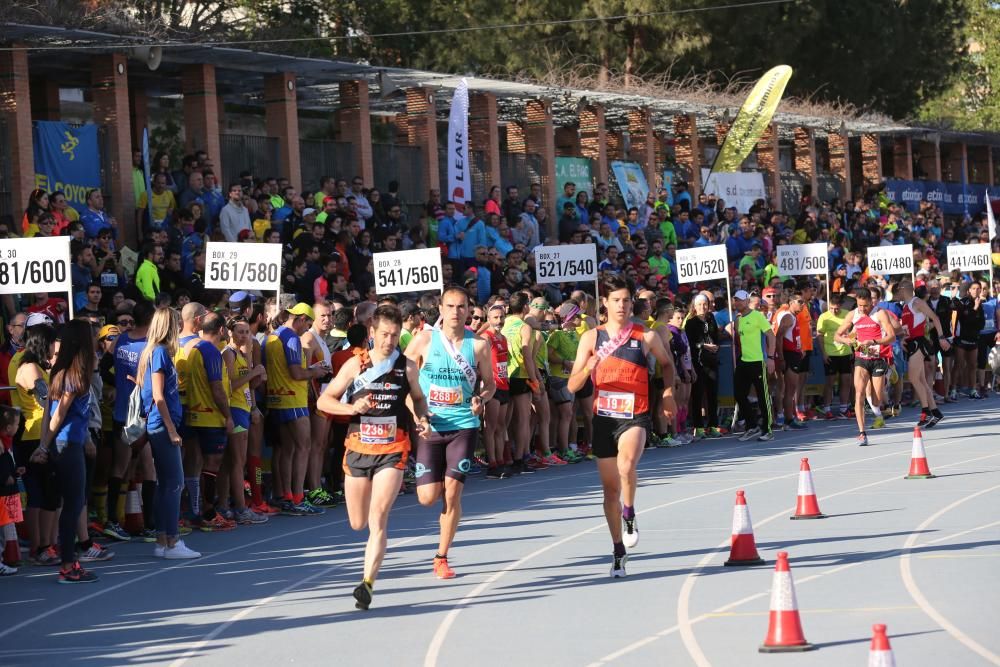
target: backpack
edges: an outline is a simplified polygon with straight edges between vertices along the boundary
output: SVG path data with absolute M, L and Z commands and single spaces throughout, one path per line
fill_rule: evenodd
M 131 393 L 129 398 L 128 407 L 126 418 L 122 433 L 123 440 L 131 446 L 146 434 L 148 412 L 142 404 L 141 393 L 142 388 L 140 384 L 136 384 Z

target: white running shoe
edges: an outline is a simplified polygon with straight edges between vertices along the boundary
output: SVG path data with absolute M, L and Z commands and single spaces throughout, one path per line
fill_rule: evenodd
M 620 557 L 614 556 L 610 574 L 611 578 L 622 578 L 626 577 L 626 572 L 625 568 L 628 558 L 627 554 Z
M 169 547 L 164 550 L 164 559 L 195 559 L 201 557 L 201 553 L 195 551 L 188 548 L 182 540 L 178 540 L 172 548 Z
M 639 541 L 639 532 L 637 526 L 637 521 L 635 517 L 631 519 L 625 519 L 623 516 L 623 533 L 622 538 L 624 546 L 630 549 L 636 547 Z
M 159 558 L 164 558 L 165 554 L 166 547 L 159 544 L 157 544 L 154 548 L 153 556 Z

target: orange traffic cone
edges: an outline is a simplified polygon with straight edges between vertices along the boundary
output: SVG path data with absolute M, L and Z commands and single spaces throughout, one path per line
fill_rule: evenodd
M 816 647 L 807 642 L 802 629 L 793 582 L 788 562 L 788 552 L 779 552 L 773 577 L 768 632 L 764 643 L 758 648 L 761 653 L 795 652 L 812 650 Z
M 138 482 L 132 481 L 129 486 L 126 496 L 125 509 L 125 516 L 123 527 L 127 532 L 134 536 L 140 535 L 144 529 L 144 524 L 142 508 L 142 500 Z
M 820 511 L 812 479 L 811 471 L 807 457 L 801 460 L 795 515 L 789 518 L 794 520 L 805 519 L 816 519 L 827 518 Z
M 909 473 L 904 479 L 924 479 L 936 477 L 930 472 L 922 440 L 922 435 L 919 427 L 915 427 L 914 432 L 911 459 Z
M 868 667 L 895 667 L 894 656 L 886 632 L 886 625 L 882 624 L 875 624 L 873 627 L 873 634 L 869 656 Z
M 743 490 L 737 490 L 733 516 L 730 558 L 723 564 L 727 566 L 743 566 L 764 564 L 765 562 L 758 554 L 755 542 L 750 514 Z

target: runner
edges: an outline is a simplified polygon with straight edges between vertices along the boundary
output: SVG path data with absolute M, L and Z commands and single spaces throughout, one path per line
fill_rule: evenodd
M 496 388 L 493 401 L 487 402 L 485 409 L 483 437 L 488 463 L 486 479 L 505 479 L 510 477 L 510 466 L 505 465 L 504 447 L 509 423 L 508 416 L 510 405 L 509 383 L 507 375 L 509 353 L 506 339 L 500 331 L 507 311 L 502 304 L 495 303 L 488 308 L 487 327 L 483 335 L 490 344 L 494 381 Z
M 534 337 L 532 328 L 523 318 L 527 314 L 530 297 L 527 293 L 518 291 L 511 295 L 508 311 L 501 331 L 507 340 L 509 353 L 508 370 L 512 417 L 514 424 L 513 440 L 514 444 L 512 474 L 533 473 L 536 469 L 525 465 L 525 458 L 528 452 L 531 437 L 532 423 L 532 398 L 542 392 L 537 366 L 530 361 L 534 359 Z
M 865 426 L 865 403 L 868 384 L 872 384 L 878 397 L 881 393 L 889 365 L 883 354 L 883 349 L 891 346 L 895 338 L 894 328 L 886 310 L 873 310 L 873 302 L 872 293 L 866 288 L 858 288 L 854 294 L 856 308 L 848 314 L 834 336 L 835 341 L 843 345 L 851 345 L 854 349 L 855 416 L 859 429 L 857 441 L 859 446 L 867 446 L 869 443 Z M 885 424 L 880 411 L 877 405 L 873 407 L 876 422 Z
M 321 377 L 312 379 L 309 384 L 309 398 L 311 438 L 310 451 L 306 477 L 306 498 L 314 507 L 333 507 L 337 501 L 322 485 L 322 474 L 329 446 L 330 422 L 325 415 L 315 409 L 317 397 L 321 394 L 332 377 L 329 373 L 331 366 L 331 352 L 325 340 L 333 326 L 332 307 L 326 302 L 318 302 L 313 305 L 315 319 L 311 327 L 301 337 L 303 353 L 309 367 L 326 368 L 327 373 Z
M 926 323 L 930 321 L 938 337 L 938 342 L 943 354 L 951 348 L 950 342 L 946 337 L 939 318 L 926 302 L 914 296 L 913 284 L 903 281 L 899 286 L 899 296 L 904 305 L 901 319 L 905 334 L 904 349 L 908 362 L 908 376 L 922 406 L 921 416 L 917 426 L 931 428 L 942 420 L 943 416 L 935 401 L 930 379 L 926 377 L 925 360 L 934 358 L 929 343 L 925 335 L 927 330 Z
M 448 552 L 454 538 L 461 515 L 461 496 L 467 472 L 471 467 L 484 405 L 494 396 L 495 386 L 488 343 L 464 327 L 470 307 L 468 294 L 460 287 L 450 286 L 442 293 L 440 308 L 441 330 L 423 331 L 416 335 L 407 347 L 406 355 L 419 366 L 419 390 L 427 397 L 431 416 L 430 423 L 433 430 L 418 437 L 416 476 L 418 501 L 427 507 L 442 499 L 439 548 L 434 558 L 434 573 L 440 579 L 450 579 L 456 575 L 448 564 Z
M 778 312 L 775 319 L 775 335 L 782 343 L 776 347 L 777 357 L 776 364 L 778 372 L 784 374 L 784 388 L 783 401 L 784 421 L 786 428 L 798 430 L 806 428 L 802 420 L 805 415 L 797 408 L 796 399 L 800 396 L 799 383 L 805 379 L 802 369 L 806 353 L 803 346 L 803 319 L 800 314 L 806 310 L 806 300 L 803 291 L 794 291 L 790 299 L 787 308 Z
M 842 296 L 834 293 L 831 297 L 828 311 L 821 314 L 817 321 L 817 340 L 823 357 L 825 380 L 823 405 L 821 411 L 826 419 L 847 419 L 852 385 L 852 356 L 850 347 L 836 342 L 835 337 L 837 331 L 848 316 L 842 309 Z M 836 414 L 832 408 L 834 385 L 838 385 L 839 395 L 839 405 Z
M 962 284 L 963 295 L 954 305 L 956 325 L 954 329 L 956 352 L 955 350 L 958 392 L 974 399 L 982 398 L 977 389 L 976 374 L 978 365 L 980 332 L 984 329 L 986 323 L 983 308 L 982 287 L 978 281 Z
M 173 359 L 177 375 L 178 388 L 183 416 L 177 428 L 182 438 L 184 484 L 188 494 L 189 511 L 183 520 L 186 525 L 198 526 L 201 522 L 201 481 L 200 474 L 202 467 L 201 451 L 194 434 L 188 427 L 187 386 L 187 344 L 198 338 L 204 318 L 208 311 L 201 303 L 190 302 L 181 309 L 181 329 L 177 343 L 177 350 Z
M 993 391 L 993 374 L 988 363 L 989 353 L 996 344 L 997 330 L 997 293 L 995 289 L 991 296 L 990 281 L 985 279 L 980 281 L 983 297 L 982 307 L 984 319 L 984 327 L 980 332 L 978 344 L 977 373 L 977 382 L 980 388 L 979 392 L 982 397 L 988 398 Z
M 402 316 L 395 306 L 384 305 L 377 308 L 371 324 L 370 337 L 374 344 L 367 355 L 354 355 L 344 363 L 337 375 L 317 400 L 317 407 L 326 414 L 350 416 L 343 467 L 345 475 L 345 494 L 350 524 L 355 531 L 369 527 L 369 538 L 366 546 L 363 580 L 353 591 L 357 609 L 367 610 L 371 603 L 374 583 L 386 551 L 388 515 L 399 491 L 411 446 L 405 425 L 409 418 L 407 396 L 411 398 L 417 431 L 421 436 L 429 433 L 430 425 L 426 399 L 421 389 L 416 363 L 401 354 L 397 348 L 402 327 Z
M 677 413 L 673 397 L 674 375 L 673 360 L 658 334 L 630 321 L 633 302 L 628 283 L 615 275 L 604 282 L 604 305 L 607 311 L 607 324 L 583 334 L 568 385 L 570 392 L 579 391 L 591 377 L 596 391 L 593 448 L 603 489 L 603 509 L 613 544 L 611 578 L 626 576 L 627 548 L 636 547 L 639 539 L 635 509 L 637 478 L 636 468 L 652 425 L 649 412 L 649 355 L 653 356 L 663 367 L 663 409 L 669 420 Z
M 775 355 L 776 339 L 769 323 L 761 312 L 749 308 L 750 295 L 744 290 L 738 290 L 733 296 L 733 304 L 737 314 L 735 322 L 725 326 L 735 341 L 737 362 L 734 374 L 734 390 L 739 412 L 746 424 L 746 431 L 739 437 L 740 441 L 748 441 L 755 437 L 760 441 L 771 441 L 774 437 L 772 432 L 773 416 L 771 401 L 766 378 L 775 372 Z M 748 397 L 751 386 L 758 398 L 758 402 L 762 403 L 759 423 L 754 405 Z M 766 344 L 766 362 L 762 343 L 762 337 Z M 738 335 L 733 336 L 734 327 Z
M 568 379 L 578 351 L 580 336 L 577 332 L 581 311 L 574 301 L 566 301 L 558 308 L 558 329 L 550 332 L 546 342 L 550 371 L 548 394 L 553 406 L 553 429 L 557 458 L 572 463 L 577 463 L 584 459 L 576 452 L 577 444 L 575 437 L 576 423 L 574 412 L 575 396 L 568 390 Z

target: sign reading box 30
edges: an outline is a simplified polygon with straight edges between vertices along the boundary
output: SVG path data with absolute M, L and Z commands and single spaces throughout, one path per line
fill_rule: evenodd
M 0 294 L 9 294 L 47 292 L 72 292 L 72 278 L 70 268 L 70 236 L 60 236 L 58 237 L 0 240 Z
M 279 291 L 281 282 L 282 245 L 274 243 L 243 243 L 209 242 L 206 247 L 206 264 L 205 285 L 207 289 Z

